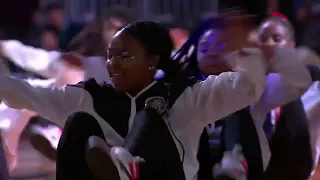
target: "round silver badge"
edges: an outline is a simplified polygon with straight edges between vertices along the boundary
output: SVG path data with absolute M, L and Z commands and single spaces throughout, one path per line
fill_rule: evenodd
M 145 107 L 149 107 L 155 109 L 158 113 L 162 114 L 166 112 L 167 110 L 167 106 L 166 102 L 164 98 L 160 96 L 154 96 L 156 97 L 151 97 L 146 100 L 145 103 Z

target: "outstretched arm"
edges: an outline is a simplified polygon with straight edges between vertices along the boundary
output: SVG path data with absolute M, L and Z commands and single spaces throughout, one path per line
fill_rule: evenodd
M 92 109 L 93 105 L 92 99 L 89 93 L 85 90 L 77 87 L 69 86 L 65 86 L 60 88 L 56 87 L 53 87 L 49 85 L 41 86 L 38 84 L 33 83 L 33 85 L 26 81 L 13 78 L 13 77 L 4 76 L 0 76 L 0 98 L 10 107 L 16 109 L 27 109 L 36 112 L 58 124 L 59 126 L 63 127 L 66 120 L 68 116 L 77 111 L 87 111 Z
M 266 79 L 266 83 L 264 92 L 259 101 L 253 104 L 252 109 L 256 109 L 260 114 L 261 112 L 268 113 L 273 109 L 297 99 L 301 97 L 303 93 L 307 91 L 312 82 L 311 76 L 308 70 L 299 58 L 300 50 L 283 49 L 279 49 L 271 62 L 271 65 L 274 72 L 269 74 Z
M 96 118 L 106 138 L 113 144 L 121 144 L 118 142 L 122 142 L 121 136 L 102 118 L 95 112 L 93 105 L 93 100 L 89 92 L 82 88 L 84 83 L 79 83 L 78 86 L 65 86 L 60 88 L 40 85 L 37 83 L 30 83 L 26 81 L 16 79 L 6 76 L 0 76 L 0 98 L 2 98 L 7 106 L 16 109 L 27 109 L 33 111 L 57 124 L 58 126 L 63 127 L 69 116 L 76 112 L 82 111 L 90 114 Z M 96 81 L 91 79 L 89 83 L 95 83 L 97 86 Z
M 51 78 L 56 77 L 57 71 L 60 68 L 58 67 L 63 65 L 59 60 L 61 53 L 57 51 L 46 51 L 46 50 L 25 45 L 19 41 L 15 40 L 0 41 L 0 49 L 1 55 L 6 57 L 12 61 L 16 65 L 24 69 L 32 72 L 37 73 L 45 77 Z
M 211 75 L 205 80 L 196 84 L 192 87 L 187 88 L 181 96 L 176 102 L 173 108 L 178 107 L 183 107 L 191 111 L 195 112 L 197 117 L 193 118 L 198 121 L 192 123 L 203 127 L 208 124 L 224 117 L 257 101 L 263 92 L 265 84 L 265 77 L 267 73 L 266 63 L 263 57 L 257 51 L 253 52 L 246 52 L 238 51 L 227 56 L 227 60 L 231 67 L 233 67 L 234 72 L 225 72 L 217 76 Z M 188 122 L 184 119 L 177 124 L 185 124 Z

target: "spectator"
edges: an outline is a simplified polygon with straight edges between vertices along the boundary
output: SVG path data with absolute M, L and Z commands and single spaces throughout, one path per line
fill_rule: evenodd
M 49 51 L 55 50 L 59 50 L 58 34 L 57 30 L 53 27 L 47 27 L 42 33 L 40 39 L 41 44 L 41 48 L 42 48 Z
M 119 28 L 128 23 L 130 23 L 134 22 L 138 20 L 138 17 L 136 13 L 131 9 L 124 6 L 118 5 L 105 9 L 107 10 L 104 11 L 103 20 L 103 37 L 105 41 L 105 42 L 109 42 L 112 37 Z
M 93 56 L 97 56 L 104 57 L 106 53 L 105 50 L 105 45 L 103 41 L 103 36 L 102 29 L 103 23 L 102 25 L 101 21 L 97 21 L 87 25 L 84 29 L 71 40 L 67 47 L 66 51 L 69 52 L 75 52 L 82 55 L 83 56 L 88 56 L 86 57 Z
M 39 24 L 40 19 L 40 15 L 38 11 L 35 11 L 32 15 L 30 19 L 30 25 L 26 30 L 25 34 L 22 40 L 21 41 L 27 45 L 33 46 L 36 47 L 40 47 L 40 37 L 42 30 L 41 32 L 40 22 Z
M 71 40 L 66 49 L 66 51 L 71 52 L 76 52 L 84 56 L 105 56 L 105 48 L 109 41 L 119 28 L 123 26 L 128 23 L 131 23 L 137 20 L 137 16 L 135 12 L 130 9 L 119 5 L 106 9 L 103 15 L 102 19 L 96 21 L 88 25 L 78 34 Z M 103 39 L 105 41 L 100 41 Z M 91 45 L 94 44 L 94 46 Z
M 65 22 L 64 9 L 60 4 L 49 4 L 46 9 L 46 14 L 48 22 L 47 21 L 48 25 L 54 26 L 58 31 L 58 35 L 59 45 L 61 49 L 64 49 L 68 43 L 72 38 L 74 36 L 81 31 L 81 29 L 85 26 L 82 24 L 80 24 L 72 22 Z

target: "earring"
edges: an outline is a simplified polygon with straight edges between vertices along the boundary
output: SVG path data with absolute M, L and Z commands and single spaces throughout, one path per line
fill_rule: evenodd
M 149 69 L 147 70 L 151 71 L 155 69 L 155 67 L 151 66 L 147 68 Z

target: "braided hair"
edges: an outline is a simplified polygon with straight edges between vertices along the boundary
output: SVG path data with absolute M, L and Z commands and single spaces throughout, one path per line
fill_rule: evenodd
M 135 38 L 146 47 L 147 50 L 150 55 L 157 55 L 161 58 L 156 68 L 162 70 L 165 74 L 164 78 L 168 80 L 172 79 L 180 73 L 180 68 L 179 64 L 171 59 L 171 53 L 173 50 L 173 44 L 168 31 L 163 27 L 159 24 L 151 21 L 143 21 L 139 22 L 136 22 L 128 25 L 120 30 L 128 33 Z
M 186 71 L 193 73 L 193 75 L 201 73 L 198 67 L 197 54 L 198 43 L 203 34 L 210 29 L 222 29 L 226 28 L 226 23 L 223 17 L 210 17 L 202 21 L 202 22 L 192 33 L 191 35 L 185 43 L 173 56 L 173 60 L 179 63 L 181 67 L 182 68 Z M 186 62 L 189 65 L 185 66 Z

